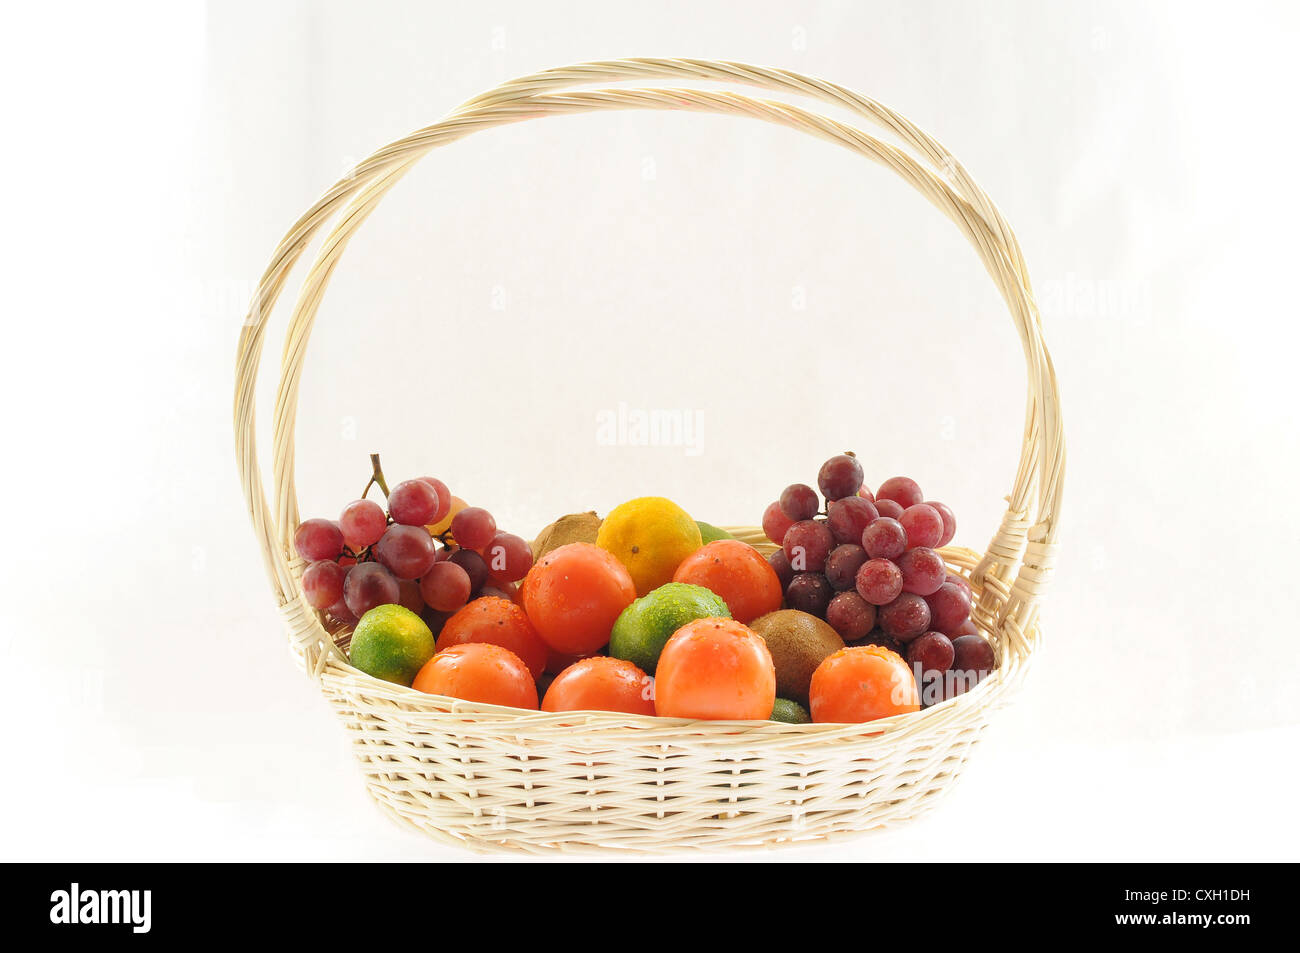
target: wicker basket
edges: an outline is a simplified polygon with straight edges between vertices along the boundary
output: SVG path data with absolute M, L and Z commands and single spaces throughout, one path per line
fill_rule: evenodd
M 235 395 L 236 454 L 251 517 L 296 657 L 320 688 L 348 732 L 371 794 L 391 816 L 441 841 L 482 851 L 727 849 L 831 839 L 919 816 L 952 785 L 987 723 L 1024 677 L 1040 638 L 1036 611 L 1055 556 L 1064 456 L 1057 388 L 1020 246 L 1003 216 L 944 148 L 896 112 L 844 88 L 790 72 L 727 62 L 672 59 L 633 59 L 586 63 L 520 78 L 474 98 L 437 123 L 378 150 L 328 191 L 287 233 L 259 284 L 240 338 Z M 302 565 L 289 544 L 299 520 L 294 484 L 294 423 L 306 344 L 328 280 L 349 240 L 389 189 L 429 151 L 485 128 L 544 116 L 621 109 L 671 109 L 747 116 L 800 130 L 862 154 L 896 172 L 950 219 L 971 242 L 1005 301 L 1025 347 L 1029 397 L 1021 456 L 1005 515 L 984 556 L 958 547 L 943 550 L 950 567 L 970 579 L 977 597 L 973 618 L 996 646 L 998 668 L 973 691 L 925 711 L 855 726 L 693 721 L 600 713 L 545 714 L 467 703 L 387 683 L 357 671 L 298 590 Z M 291 313 L 274 416 L 272 497 L 266 497 L 255 451 L 254 393 L 268 315 L 310 239 L 333 221 Z M 571 88 L 627 80 L 720 81 L 805 97 L 838 107 L 887 130 L 905 148 L 883 142 L 860 129 L 787 103 L 701 88 Z M 771 551 L 759 530 L 742 527 L 736 534 Z

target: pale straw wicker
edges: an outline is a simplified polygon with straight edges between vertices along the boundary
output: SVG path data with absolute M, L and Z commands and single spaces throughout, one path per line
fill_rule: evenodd
M 1019 244 L 1002 215 L 946 149 L 899 114 L 843 87 L 790 72 L 729 62 L 670 59 L 632 59 L 580 64 L 515 79 L 469 101 L 437 123 L 380 149 L 335 185 L 297 222 L 281 242 L 256 292 L 240 339 L 235 396 L 236 454 L 251 517 L 297 659 L 314 679 L 349 734 L 371 795 L 394 817 L 444 842 L 479 850 L 713 850 L 825 840 L 879 827 L 923 814 L 953 784 L 991 716 L 1023 679 L 1039 640 L 1038 607 L 1055 555 L 1064 462 L 1057 384 Z M 1023 343 L 1028 369 L 1028 404 L 1021 456 L 1003 520 L 984 555 L 951 547 L 944 554 L 953 569 L 969 577 L 978 595 L 974 618 L 995 644 L 999 667 L 973 691 L 922 712 L 859 725 L 700 722 L 598 713 L 545 714 L 466 703 L 375 680 L 351 667 L 340 645 L 299 595 L 300 563 L 289 543 L 299 521 L 294 480 L 294 420 L 306 346 L 324 290 L 350 238 L 389 189 L 428 152 L 479 130 L 522 120 L 592 111 L 629 109 L 682 110 L 747 116 L 805 132 L 860 154 L 896 172 L 953 222 L 971 243 L 1005 301 Z M 274 415 L 272 499 L 266 500 L 255 449 L 254 394 L 268 316 L 311 238 L 333 223 L 299 292 L 288 330 Z M 722 81 L 819 100 L 885 129 L 900 145 L 888 144 L 853 126 L 787 103 L 701 88 L 572 88 L 590 83 L 637 80 Z M 756 529 L 738 533 L 771 551 Z

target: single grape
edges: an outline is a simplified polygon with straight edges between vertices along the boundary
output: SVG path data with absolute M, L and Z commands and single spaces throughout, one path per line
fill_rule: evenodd
M 931 610 L 931 628 L 954 638 L 961 627 L 969 618 L 971 606 L 969 597 L 963 588 L 949 581 L 945 581 L 934 593 L 924 596 Z
M 964 590 L 970 603 L 974 603 L 974 594 L 972 589 L 968 580 L 961 576 L 951 572 L 947 576 L 946 581 L 955 584 Z
M 935 550 L 924 547 L 918 547 L 909 550 L 898 559 L 897 564 L 902 574 L 904 591 L 922 596 L 927 596 L 937 591 L 946 582 L 947 570 L 942 558 Z
M 854 590 L 838 592 L 830 601 L 826 608 L 825 619 L 846 643 L 864 638 L 870 633 L 875 624 L 877 613 L 876 607 L 867 602 Z
M 875 500 L 875 496 L 871 489 L 864 484 L 859 490 L 857 495 L 860 497 L 865 499 L 874 504 Z
M 780 546 L 786 533 L 794 521 L 783 513 L 779 500 L 768 505 L 764 512 L 762 519 L 762 528 L 768 539 Z
M 953 640 L 954 654 L 953 669 L 976 672 L 980 680 L 996 667 L 995 651 L 990 643 L 980 635 L 963 635 Z
M 489 512 L 479 507 L 467 507 L 456 514 L 452 521 L 451 532 L 457 543 L 465 549 L 478 550 L 488 545 L 496 534 L 497 528 L 495 520 Z
M 766 558 L 777 575 L 783 590 L 789 585 L 795 574 L 790 562 L 783 549 L 777 549 Z
M 802 572 L 797 574 L 786 588 L 785 595 L 787 606 L 819 617 L 823 617 L 833 593 L 830 584 L 820 572 Z
M 426 604 L 420 616 L 430 629 L 435 638 L 439 635 L 446 622 L 454 613 L 450 612 L 443 612 L 432 608 Z
M 927 504 L 922 503 L 907 508 L 898 520 L 906 532 L 909 548 L 920 547 L 932 548 L 938 545 L 944 530 L 943 520 L 938 511 Z
M 878 621 L 883 631 L 901 642 L 906 643 L 927 631 L 930 627 L 930 610 L 922 597 L 913 593 L 902 592 L 891 602 L 878 609 Z
M 883 518 L 890 518 L 897 521 L 904 512 L 904 507 L 892 500 L 878 497 L 875 501 L 875 505 L 879 514 Z
M 824 570 L 827 580 L 836 591 L 852 590 L 856 584 L 856 578 L 859 568 L 869 559 L 863 547 L 851 544 L 844 544 L 835 548 L 827 558 Z
M 995 655 L 991 644 L 980 635 L 962 635 L 953 640 L 954 658 L 950 671 L 945 674 L 944 689 L 945 698 L 951 698 L 965 693 L 984 679 L 996 666 Z
M 866 527 L 877 519 L 879 515 L 873 503 L 861 497 L 853 496 L 833 501 L 827 507 L 827 523 L 836 542 L 860 544 Z
M 953 644 L 946 635 L 937 631 L 929 631 L 916 638 L 906 646 L 907 660 L 915 669 L 919 666 L 918 678 L 932 673 L 948 671 L 954 658 Z
M 400 589 L 398 581 L 387 568 L 376 562 L 358 563 L 348 571 L 344 584 L 344 599 L 348 609 L 358 619 L 371 609 L 379 605 L 396 604 L 400 597 Z
M 961 624 L 950 638 L 954 638 L 966 635 L 981 635 L 980 631 L 972 618 L 968 618 L 965 622 Z
M 876 500 L 887 499 L 895 502 L 905 509 L 913 505 L 923 502 L 924 497 L 918 484 L 912 479 L 905 477 L 893 477 L 882 483 L 876 492 Z
M 336 622 L 349 626 L 354 626 L 358 620 L 348 607 L 345 601 L 341 598 L 340 600 L 325 610 L 328 617 Z
M 399 595 L 398 604 L 418 614 L 423 610 L 425 605 L 420 590 L 418 581 L 413 579 L 399 580 Z
M 778 501 L 781 511 L 791 520 L 795 522 L 812 519 L 819 511 L 820 501 L 816 492 L 809 486 L 802 484 L 794 484 L 787 487 L 782 493 Z
M 948 545 L 955 536 L 956 523 L 953 511 L 945 504 L 935 501 L 926 501 L 926 505 L 933 508 L 939 513 L 943 523 L 943 532 L 936 546 L 940 547 Z
M 821 572 L 824 568 L 827 557 L 834 546 L 834 537 L 824 522 L 813 520 L 803 520 L 793 524 L 787 532 L 783 541 L 783 548 L 795 573 L 806 572 Z
M 890 603 L 897 598 L 902 591 L 902 574 L 898 566 L 888 559 L 874 558 L 864 563 L 860 568 L 855 579 L 855 588 L 866 601 L 878 607 Z
M 823 495 L 829 501 L 856 496 L 863 485 L 864 472 L 860 462 L 852 454 L 842 454 L 830 458 L 821 466 L 818 476 L 818 485 Z
M 434 522 L 433 518 L 439 508 L 440 500 L 436 490 L 432 485 L 420 478 L 399 483 L 392 488 L 388 496 L 389 512 L 394 522 L 405 525 L 416 526 L 425 526 Z
M 469 574 L 459 565 L 449 560 L 437 563 L 420 579 L 420 592 L 428 606 L 440 612 L 454 612 L 462 607 L 468 602 L 472 589 Z
M 438 497 L 438 508 L 433 519 L 430 522 L 430 526 L 444 520 L 451 508 L 451 495 L 449 489 L 443 481 L 432 477 L 422 477 L 420 479 L 432 486 Z
M 303 574 L 301 584 L 305 600 L 313 609 L 326 609 L 343 599 L 343 584 L 347 571 L 337 563 L 331 560 L 319 560 L 308 565 Z
M 323 560 L 335 560 L 341 555 L 344 544 L 343 533 L 333 521 L 321 518 L 312 518 L 301 523 L 294 534 L 294 546 L 299 555 L 308 562 Z
M 488 564 L 479 553 L 469 549 L 459 549 L 451 553 L 448 561 L 461 567 L 467 574 L 470 580 L 471 591 L 475 591 L 483 587 L 487 582 L 490 574 Z
M 519 536 L 498 531 L 484 553 L 488 570 L 494 579 L 500 582 L 513 582 L 523 579 L 533 564 L 533 555 L 530 545 Z
M 871 558 L 896 559 L 906 551 L 907 545 L 906 533 L 901 524 L 894 518 L 881 516 L 866 527 L 862 533 L 861 544 Z
M 351 502 L 344 508 L 338 522 L 346 544 L 353 552 L 358 553 L 377 542 L 382 536 L 387 528 L 387 517 L 382 507 L 376 502 L 364 498 Z
M 415 579 L 425 574 L 436 561 L 437 553 L 433 539 L 424 525 L 407 525 L 395 523 L 388 528 L 373 550 L 375 558 L 399 579 Z

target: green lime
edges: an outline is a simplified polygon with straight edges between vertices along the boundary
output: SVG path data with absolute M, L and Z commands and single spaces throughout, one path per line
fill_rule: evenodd
M 608 651 L 613 657 L 630 661 L 648 673 L 654 673 L 660 653 L 669 639 L 679 628 L 696 619 L 712 617 L 732 618 L 727 605 L 720 597 L 704 587 L 685 583 L 667 583 L 626 607 L 613 625 Z
M 385 604 L 373 608 L 364 614 L 354 629 L 349 651 L 351 663 L 362 671 L 377 678 L 409 687 L 419 671 L 435 652 L 435 639 L 428 625 L 415 613 L 401 605 Z
M 807 710 L 797 702 L 787 699 L 777 697 L 775 701 L 773 710 L 769 720 L 779 722 L 794 724 L 806 724 L 812 722 Z
M 707 523 L 700 521 L 696 521 L 701 533 L 704 545 L 719 540 L 733 539 L 735 538 L 732 534 L 722 529 Z

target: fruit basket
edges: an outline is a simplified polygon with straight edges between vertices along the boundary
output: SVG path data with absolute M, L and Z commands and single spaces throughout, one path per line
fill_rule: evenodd
M 736 63 L 678 59 L 627 59 L 574 65 L 512 80 L 463 104 L 440 121 L 382 148 L 356 166 L 298 220 L 277 248 L 252 300 L 239 342 L 235 399 L 236 455 L 251 518 L 296 659 L 316 683 L 348 733 L 370 794 L 392 817 L 443 842 L 481 851 L 730 849 L 803 843 L 851 835 L 918 816 L 932 807 L 957 778 L 989 721 L 1022 681 L 1041 639 L 1037 611 L 1055 556 L 1065 459 L 1056 383 L 1020 246 L 1003 216 L 946 149 L 899 114 L 844 87 L 791 72 Z M 1021 452 L 1005 515 L 983 554 L 951 546 L 941 550 L 948 567 L 968 580 L 975 597 L 972 618 L 996 649 L 996 669 L 971 691 L 925 710 L 861 724 L 700 721 L 599 712 L 544 713 L 465 702 L 377 680 L 349 665 L 343 632 L 332 631 L 299 593 L 303 564 L 290 545 L 299 520 L 294 475 L 294 424 L 307 341 L 323 294 L 349 240 L 393 185 L 427 153 L 487 127 L 550 116 L 623 109 L 682 110 L 740 116 L 776 123 L 853 151 L 899 174 L 966 235 L 1005 302 L 1025 348 L 1029 398 Z M 255 446 L 254 393 L 269 315 L 309 242 L 324 234 L 290 316 L 273 419 L 270 496 L 266 492 Z M 700 82 L 753 87 L 834 107 L 885 131 L 892 143 L 801 105 L 699 86 Z M 731 530 L 766 553 L 775 548 L 756 527 Z M 635 81 L 692 82 L 691 86 L 586 88 Z

